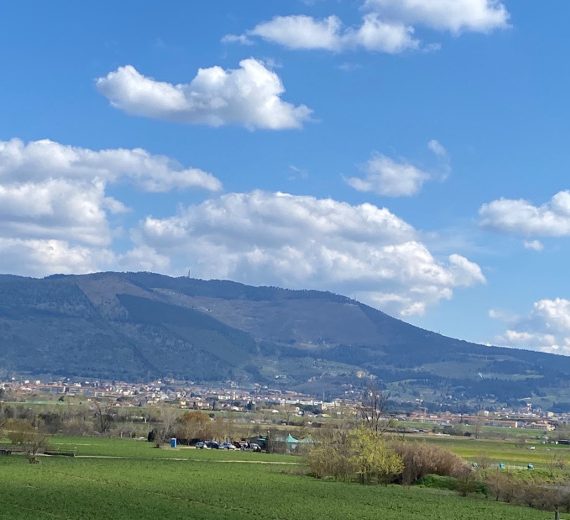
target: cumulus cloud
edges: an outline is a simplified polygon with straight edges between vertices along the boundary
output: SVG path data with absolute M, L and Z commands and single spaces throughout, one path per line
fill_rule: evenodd
M 404 23 L 422 25 L 435 30 L 449 31 L 455 34 L 469 31 L 486 33 L 496 29 L 508 28 L 509 14 L 504 4 L 498 0 L 366 0 L 365 7 L 376 12 L 390 20 L 397 20 Z
M 423 185 L 430 177 L 428 173 L 420 169 L 405 161 L 398 162 L 382 154 L 375 154 L 364 166 L 365 177 L 352 177 L 346 180 L 350 186 L 359 191 L 368 192 L 373 192 L 381 195 L 393 197 L 410 196 L 417 194 Z
M 143 245 L 132 249 L 121 255 L 117 255 L 115 259 L 115 264 L 120 266 L 122 270 L 133 271 L 144 271 L 165 273 L 170 271 L 171 263 L 169 258 L 156 252 L 154 249 Z
M 419 41 L 413 37 L 414 29 L 401 23 L 388 23 L 382 20 L 374 13 L 368 13 L 363 17 L 362 24 L 358 27 L 345 27 L 339 18 L 333 15 L 319 20 L 305 15 L 277 16 L 270 20 L 259 24 L 244 35 L 226 35 L 222 40 L 226 42 L 251 42 L 251 37 L 258 37 L 270 42 L 278 44 L 291 49 L 303 49 L 324 50 L 336 52 L 361 48 L 372 51 L 394 54 L 419 47 Z
M 359 177 L 351 177 L 347 179 L 347 183 L 356 190 L 364 192 L 372 192 L 380 195 L 393 197 L 410 196 L 417 194 L 421 189 L 426 181 L 438 179 L 442 181 L 448 177 L 451 171 L 451 165 L 447 151 L 439 141 L 433 139 L 428 142 L 428 149 L 437 157 L 438 165 L 432 172 L 428 172 L 415 166 L 406 160 L 396 160 L 382 154 L 375 153 L 362 168 L 365 176 Z
M 553 299 L 543 299 L 534 303 L 532 310 L 527 316 L 510 320 L 508 329 L 494 340 L 502 345 L 559 354 L 570 355 L 570 300 L 559 298 Z M 502 315 L 495 314 L 491 316 L 502 319 Z
M 65 274 L 93 272 L 114 264 L 115 256 L 112 251 L 106 248 L 96 248 L 70 244 L 68 241 L 52 239 L 38 239 L 7 237 L 0 236 L 0 272 L 24 275 L 43 276 L 48 274 L 59 273 Z
M 159 81 L 141 74 L 131 65 L 124 66 L 96 80 L 97 89 L 110 101 L 113 106 L 130 114 L 185 123 L 202 124 L 218 127 L 224 125 L 240 125 L 252 129 L 258 128 L 277 130 L 282 129 L 299 128 L 310 118 L 311 110 L 304 105 L 296 106 L 281 99 L 285 89 L 278 75 L 255 58 L 241 60 L 239 69 L 225 70 L 218 66 L 199 69 L 197 74 L 189 83 L 175 84 Z
M 522 236 L 534 236 L 557 237 L 570 235 L 570 191 L 562 191 L 553 196 L 551 200 L 541 206 L 537 206 L 524 199 L 510 199 L 502 198 L 482 205 L 479 210 L 480 222 L 483 226 L 505 233 Z
M 26 142 L 16 139 L 0 142 L 0 271 L 22 274 L 42 275 L 57 272 L 87 272 L 112 266 L 130 260 L 112 252 L 114 232 L 110 217 L 129 211 L 123 203 L 107 194 L 107 185 L 123 181 L 131 183 L 144 190 L 154 192 L 198 187 L 213 191 L 221 190 L 221 183 L 211 174 L 192 168 L 185 168 L 166 157 L 153 155 L 142 149 L 116 149 L 96 151 L 90 149 L 69 146 L 47 140 Z
M 315 49 L 340 50 L 342 37 L 340 33 L 343 24 L 338 17 L 332 16 L 319 20 L 303 15 L 295 16 L 276 16 L 270 21 L 261 23 L 248 33 L 253 36 L 258 36 L 266 40 L 294 49 Z
M 478 265 L 459 255 L 452 254 L 447 259 L 436 259 L 419 239 L 414 228 L 388 210 L 371 204 L 353 205 L 329 199 L 256 191 L 249 193 L 233 193 L 182 209 L 178 214 L 169 218 L 147 218 L 141 223 L 136 236 L 137 245 L 153 249 L 159 255 L 173 259 L 173 267 L 183 271 L 189 267 L 196 276 L 207 278 L 230 278 L 249 283 L 282 285 L 301 288 L 311 287 L 332 290 L 353 296 L 401 315 L 422 314 L 428 306 L 451 297 L 454 289 L 484 283 L 485 279 Z
M 44 180 L 48 178 L 62 178 L 79 181 L 91 181 L 95 179 L 110 182 L 126 179 L 132 182 L 145 191 L 156 192 L 163 192 L 175 189 L 201 188 L 211 191 L 219 191 L 222 187 L 221 182 L 211 174 L 196 168 L 185 168 L 175 161 L 165 156 L 151 154 L 143 149 L 106 149 L 97 151 L 89 149 L 61 144 L 47 139 L 25 143 L 17 138 L 6 141 L 0 141 L 0 183 Z
M 302 49 L 325 50 L 335 52 L 359 49 L 395 54 L 408 50 L 422 48 L 420 40 L 414 37 L 416 27 L 424 27 L 438 31 L 446 31 L 457 35 L 463 32 L 480 32 L 485 33 L 508 27 L 509 14 L 505 6 L 497 0 L 366 0 L 364 4 L 365 13 L 360 24 L 354 27 L 346 27 L 338 17 L 333 15 L 320 19 L 305 15 L 276 16 L 270 20 L 262 22 L 242 35 L 227 35 L 221 40 L 227 43 L 237 42 L 250 45 L 254 37 L 292 49 Z M 423 47 L 427 50 L 438 48 L 439 44 L 431 44 Z
M 106 199 L 102 182 L 84 182 L 79 185 L 64 179 L 50 179 L 42 182 L 29 182 L 10 185 L 0 185 L 0 235 L 4 236 L 52 239 L 64 239 L 69 238 L 86 244 L 102 246 L 110 242 L 110 232 L 104 207 Z

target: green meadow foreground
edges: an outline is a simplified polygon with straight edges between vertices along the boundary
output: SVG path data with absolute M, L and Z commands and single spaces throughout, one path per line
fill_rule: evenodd
M 451 492 L 419 487 L 371 486 L 319 480 L 306 476 L 302 458 L 292 456 L 179 448 L 156 449 L 149 443 L 138 441 L 81 437 L 77 438 L 54 438 L 52 444 L 63 449 L 77 449 L 78 458 L 42 457 L 40 464 L 29 464 L 25 457 L 16 455 L 0 457 L 1 518 L 12 519 L 202 519 L 275 519 L 290 520 L 321 519 L 405 519 L 410 520 L 449 519 L 480 520 L 551 519 L 553 514 L 526 508 L 517 507 L 478 497 L 461 497 Z

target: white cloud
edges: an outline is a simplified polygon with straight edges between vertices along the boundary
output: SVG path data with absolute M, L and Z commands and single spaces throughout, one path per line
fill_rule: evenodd
M 257 36 L 269 41 L 280 44 L 292 49 L 313 49 L 340 50 L 342 43 L 341 29 L 343 24 L 337 16 L 330 16 L 321 20 L 317 20 L 309 16 L 299 15 L 295 16 L 278 16 L 267 22 L 261 23 L 247 33 L 253 36 Z
M 57 273 L 68 274 L 93 272 L 114 264 L 114 255 L 109 249 L 83 246 L 79 245 L 71 245 L 68 241 L 49 239 L 31 239 L 0 236 L 0 272 L 14 274 L 40 276 Z
M 517 323 L 520 317 L 510 312 L 506 311 L 502 309 L 497 309 L 493 308 L 488 310 L 488 316 L 493 319 L 502 321 L 505 323 L 512 324 Z
M 562 191 L 553 196 L 550 201 L 540 206 L 536 206 L 524 199 L 508 199 L 502 198 L 482 205 L 479 211 L 480 221 L 483 226 L 506 233 L 522 236 L 570 236 L 570 191 Z
M 17 139 L 0 142 L 0 271 L 21 274 L 43 275 L 55 272 L 86 272 L 116 266 L 118 262 L 127 263 L 136 259 L 133 255 L 124 258 L 112 252 L 115 231 L 110 222 L 111 216 L 129 211 L 123 203 L 107 195 L 107 186 L 124 180 L 150 192 L 197 187 L 215 191 L 221 188 L 221 183 L 212 175 L 197 169 L 185 168 L 166 157 L 153 155 L 141 149 L 115 149 L 98 151 L 64 145 L 47 140 L 25 143 Z M 150 254 L 145 261 L 150 262 Z
M 366 192 L 373 192 L 381 195 L 393 197 L 410 196 L 417 194 L 421 189 L 424 183 L 430 179 L 430 174 L 418 168 L 407 162 L 403 161 L 398 162 L 382 154 L 375 154 L 364 166 L 365 177 L 352 177 L 347 179 L 348 184 L 356 190 Z
M 339 18 L 333 15 L 320 19 L 305 15 L 276 16 L 270 20 L 262 22 L 242 35 L 228 35 L 223 38 L 223 42 L 236 42 L 250 45 L 254 37 L 292 49 L 301 49 L 324 50 L 335 52 L 359 49 L 395 54 L 422 48 L 420 40 L 414 37 L 416 31 L 414 27 L 426 27 L 434 30 L 451 32 L 456 35 L 465 32 L 478 32 L 487 33 L 494 30 L 508 27 L 509 14 L 505 6 L 497 0 L 365 0 L 364 9 L 368 11 L 363 17 L 360 25 L 353 27 L 346 27 Z M 427 51 L 439 49 L 439 43 L 422 46 Z
M 269 21 L 261 23 L 244 35 L 239 36 L 229 35 L 223 38 L 227 42 L 244 40 L 250 42 L 250 37 L 258 37 L 270 42 L 284 46 L 291 49 L 303 49 L 324 50 L 338 52 L 353 49 L 363 48 L 367 50 L 394 54 L 419 47 L 419 42 L 413 38 L 414 28 L 398 23 L 387 23 L 373 13 L 369 13 L 363 17 L 362 23 L 358 28 L 344 27 L 340 19 L 334 15 L 319 20 L 305 15 L 277 16 Z
M 136 239 L 138 246 L 152 248 L 158 255 L 171 258 L 174 268 L 184 272 L 189 267 L 196 276 L 207 278 L 230 278 L 248 283 L 283 285 L 290 287 L 327 289 L 354 296 L 373 304 L 382 304 L 387 310 L 406 315 L 423 313 L 428 306 L 451 297 L 454 289 L 485 282 L 484 276 L 477 265 L 458 255 L 451 255 L 445 260 L 435 259 L 411 226 L 386 209 L 367 204 L 355 206 L 330 199 L 317 199 L 313 197 L 255 191 L 250 193 L 232 193 L 183 209 L 175 216 L 163 219 L 148 217 L 141 223 Z
M 437 156 L 441 158 L 446 158 L 448 157 L 448 153 L 446 149 L 439 141 L 435 139 L 431 139 L 428 143 L 428 149 L 431 151 Z
M 130 114 L 185 123 L 204 124 L 212 126 L 233 125 L 241 125 L 251 129 L 260 128 L 277 130 L 282 129 L 299 128 L 310 118 L 311 110 L 304 105 L 295 106 L 280 99 L 285 89 L 279 77 L 274 71 L 270 70 L 260 61 L 251 58 L 240 61 L 240 69 L 226 70 L 218 66 L 201 69 L 190 83 L 178 84 L 157 81 L 141 74 L 131 65 L 124 66 L 96 80 L 97 89 L 107 97 L 113 106 Z
M 164 273 L 170 271 L 171 264 L 169 258 L 156 252 L 154 249 L 143 245 L 132 249 L 121 255 L 116 258 L 115 263 L 120 266 L 123 270 L 132 271 L 146 271 Z
M 145 191 L 162 192 L 178 189 L 199 188 L 218 192 L 222 187 L 221 182 L 211 174 L 196 168 L 185 168 L 175 161 L 165 156 L 151 154 L 143 149 L 106 149 L 97 151 L 86 148 L 65 145 L 46 139 L 25 143 L 17 138 L 6 141 L 0 141 L 0 183 L 44 180 L 48 178 L 63 178 L 80 181 L 91 181 L 95 179 L 111 182 L 127 179 Z
M 469 286 L 475 281 L 478 283 L 485 283 L 485 278 L 479 265 L 458 254 L 451 254 L 449 257 L 449 268 L 453 276 L 455 284 L 462 286 Z
M 469 31 L 486 33 L 496 29 L 508 28 L 509 14 L 504 4 L 498 0 L 366 0 L 365 7 L 379 14 L 389 20 L 396 20 L 401 23 L 426 26 L 435 30 L 449 31 L 455 34 Z
M 94 247 L 57 239 L 38 239 L 7 237 L 0 236 L 0 272 L 30 276 L 43 276 L 53 274 L 81 274 L 107 270 L 117 269 L 129 271 L 141 271 L 168 272 L 170 268 L 170 260 L 147 247 L 136 247 L 123 254 L 119 254 L 110 247 Z
M 523 243 L 525 249 L 533 250 L 538 252 L 543 250 L 544 246 L 542 242 L 538 240 L 525 240 Z
M 559 298 L 553 299 L 543 299 L 534 303 L 532 311 L 525 317 L 511 320 L 509 329 L 495 339 L 497 343 L 509 346 L 560 354 L 570 355 L 570 300 Z M 503 319 L 501 314 L 491 316 Z
M 244 45 L 253 45 L 253 41 L 250 39 L 245 35 L 239 35 L 227 34 L 229 35 L 225 35 L 222 39 L 222 43 L 238 43 Z
M 375 51 L 393 54 L 397 54 L 412 49 L 417 49 L 421 46 L 419 40 L 413 38 L 414 32 L 414 28 L 397 22 L 388 22 L 381 20 L 375 13 L 369 13 L 363 19 L 362 26 L 355 30 L 348 30 L 344 38 L 349 47 L 360 46 L 370 51 Z
M 0 184 L 0 236 L 21 237 L 65 240 L 70 239 L 92 245 L 107 245 L 110 241 L 110 232 L 104 207 L 105 197 L 103 182 L 91 182 L 76 183 L 63 179 L 49 179 L 42 182 L 30 182 L 7 185 Z

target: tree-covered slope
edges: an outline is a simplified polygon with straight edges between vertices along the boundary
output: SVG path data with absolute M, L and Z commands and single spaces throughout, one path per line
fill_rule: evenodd
M 368 377 L 378 377 L 396 398 L 413 404 L 419 402 L 452 407 L 464 402 L 511 403 L 526 397 L 565 408 L 570 401 L 570 358 L 527 351 L 482 346 L 450 338 L 412 326 L 346 297 L 320 291 L 297 291 L 268 287 L 254 287 L 228 281 L 210 281 L 170 277 L 149 273 L 101 273 L 79 276 L 54 276 L 43 279 L 0 276 L 0 371 L 124 379 L 134 380 L 168 376 L 181 379 L 204 381 L 234 380 L 297 388 L 308 391 L 338 393 L 362 384 Z

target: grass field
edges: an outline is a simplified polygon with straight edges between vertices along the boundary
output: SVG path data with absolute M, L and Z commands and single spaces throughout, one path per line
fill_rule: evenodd
M 552 514 L 507 505 L 482 498 L 473 497 L 463 498 L 449 492 L 417 487 L 384 487 L 321 481 L 305 476 L 302 459 L 292 456 L 186 449 L 155 449 L 148 443 L 139 441 L 82 437 L 78 438 L 52 438 L 52 444 L 63 449 L 76 448 L 79 456 L 75 458 L 43 457 L 41 464 L 31 465 L 21 456 L 0 457 L 0 485 L 1 493 L 0 518 L 13 519 L 205 519 L 273 519 L 288 520 L 323 519 L 444 520 L 448 519 L 479 520 L 551 519 Z
M 556 458 L 563 461 L 570 467 L 570 446 L 549 444 L 545 445 L 540 443 L 520 445 L 513 441 L 486 440 L 464 439 L 460 437 L 429 437 L 428 442 L 437 444 L 470 461 L 476 461 L 483 457 L 494 463 L 504 463 L 508 465 L 525 466 L 530 463 L 537 468 L 547 468 Z

